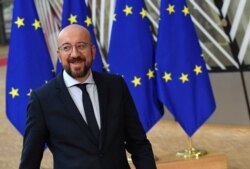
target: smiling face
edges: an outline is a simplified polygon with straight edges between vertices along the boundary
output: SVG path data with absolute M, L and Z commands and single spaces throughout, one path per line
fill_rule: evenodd
M 90 68 L 94 59 L 96 49 L 94 45 L 92 45 L 91 40 L 90 34 L 87 29 L 79 25 L 70 25 L 66 27 L 59 33 L 58 40 L 58 48 L 57 53 L 60 60 L 64 69 L 68 74 L 74 78 L 79 81 L 84 81 L 88 76 L 90 72 Z

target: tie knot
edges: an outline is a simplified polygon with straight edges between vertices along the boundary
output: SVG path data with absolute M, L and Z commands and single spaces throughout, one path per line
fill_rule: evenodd
M 84 84 L 79 83 L 79 84 L 74 85 L 78 87 L 83 91 L 86 91 L 86 85 L 89 83 L 82 83 Z

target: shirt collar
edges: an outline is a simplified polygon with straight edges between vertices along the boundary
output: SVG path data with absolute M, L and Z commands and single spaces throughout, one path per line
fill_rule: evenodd
M 64 70 L 63 73 L 63 78 L 65 82 L 66 87 L 68 88 L 77 85 L 75 84 L 79 84 L 79 81 L 78 81 L 72 77 Z M 90 73 L 88 77 L 83 83 L 94 84 L 95 84 L 93 77 L 92 71 L 90 71 Z

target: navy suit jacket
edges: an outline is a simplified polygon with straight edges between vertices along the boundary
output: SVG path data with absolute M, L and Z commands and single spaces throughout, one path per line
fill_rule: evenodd
M 24 138 L 20 169 L 39 169 L 44 149 L 44 144 L 46 143 L 53 155 L 54 165 L 54 169 L 126 169 L 130 168 L 127 159 L 125 150 L 131 153 L 133 162 L 138 169 L 154 169 L 156 168 L 151 145 L 146 136 L 141 123 L 140 123 L 137 111 L 131 96 L 123 78 L 119 76 L 103 73 L 93 72 L 93 77 L 97 87 L 100 107 L 101 126 L 100 139 L 95 140 L 80 113 L 74 103 L 65 85 L 62 73 L 47 84 L 37 90 L 33 91 L 28 105 L 27 112 L 26 130 L 24 136 Z

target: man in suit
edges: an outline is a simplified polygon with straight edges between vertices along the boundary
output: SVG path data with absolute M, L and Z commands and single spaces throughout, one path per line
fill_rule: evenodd
M 46 143 L 53 155 L 54 165 L 54 169 L 130 169 L 126 155 L 126 150 L 131 154 L 132 160 L 137 169 L 154 169 L 156 168 L 151 145 L 140 122 L 136 108 L 125 82 L 121 76 L 95 72 L 90 69 L 96 50 L 92 44 L 89 32 L 83 27 L 79 25 L 71 25 L 66 27 L 59 33 L 58 40 L 58 56 L 62 64 L 64 69 L 61 74 L 42 87 L 32 92 L 27 110 L 27 120 L 20 166 L 20 169 L 39 169 L 44 149 Z M 91 103 L 87 106 L 84 103 L 86 92 Z M 92 120 L 89 119 L 89 112 L 92 112 Z M 83 89 L 79 88 L 80 84 L 85 84 Z

